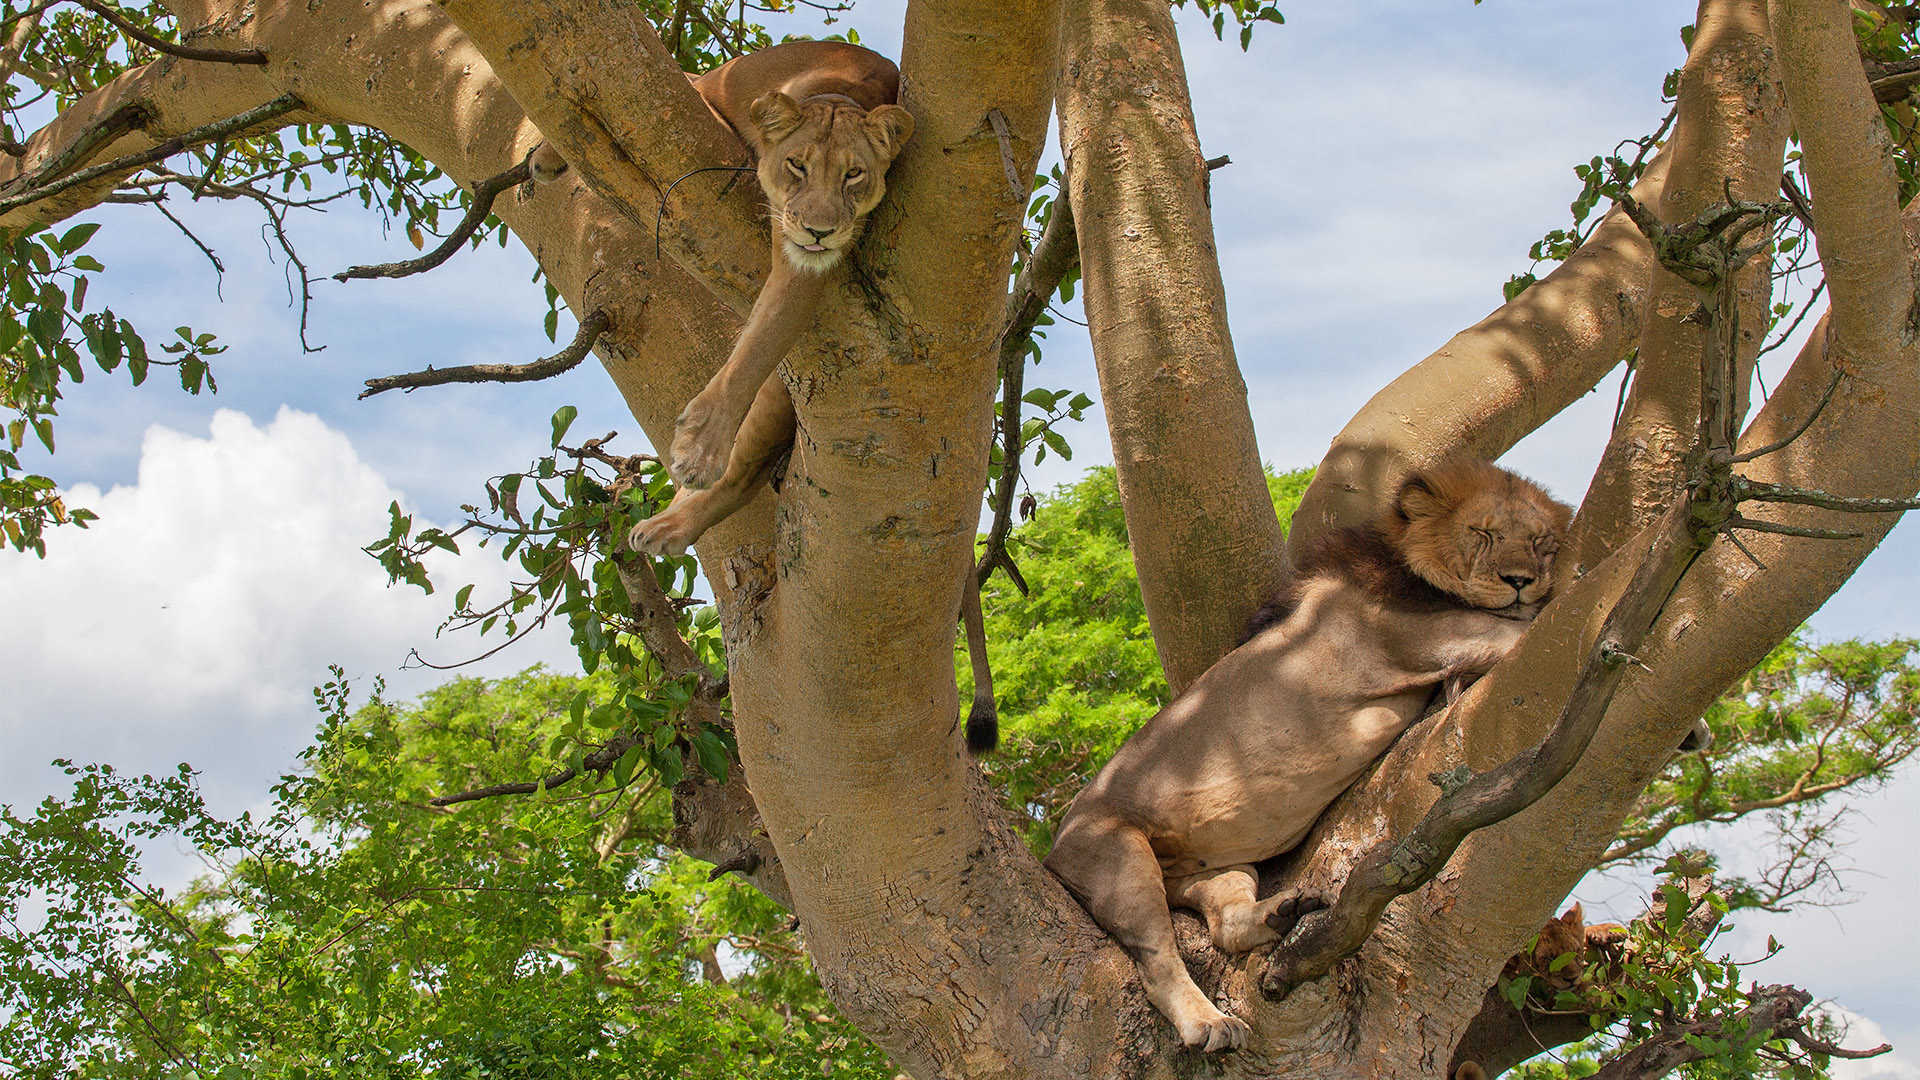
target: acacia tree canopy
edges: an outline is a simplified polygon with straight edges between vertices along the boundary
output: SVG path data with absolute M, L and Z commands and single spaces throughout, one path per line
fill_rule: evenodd
M 1284 576 L 1284 539 L 1267 506 L 1212 248 L 1206 182 L 1170 17 L 1156 0 L 953 1 L 908 9 L 901 62 L 916 127 L 852 277 L 783 366 L 801 428 L 782 486 L 707 535 L 698 549 L 720 616 L 689 642 L 670 617 L 691 567 L 637 563 L 602 545 L 659 495 L 650 464 L 567 441 L 568 415 L 554 417 L 553 457 L 489 491 L 492 533 L 533 579 L 521 597 L 462 614 L 481 624 L 564 617 L 588 662 L 662 694 L 623 693 L 614 712 L 574 708 L 572 739 L 608 720 L 622 732 L 568 769 L 700 768 L 683 786 L 686 848 L 730 865 L 793 907 L 826 991 L 852 1022 L 919 1076 L 1169 1075 L 1186 1066 L 1133 984 L 1132 967 L 1018 841 L 957 742 L 951 637 L 986 482 L 1007 288 L 1048 116 L 1057 109 L 1082 280 L 1134 560 L 1160 666 L 1175 691 L 1230 647 L 1249 610 Z M 1665 148 L 1593 163 L 1589 210 L 1614 197 L 1621 206 L 1547 244 L 1564 262 L 1378 394 L 1337 438 L 1294 518 L 1295 538 L 1368 519 L 1407 470 L 1461 451 L 1496 456 L 1634 352 L 1635 385 L 1581 516 L 1567 569 L 1580 575 L 1513 656 L 1441 719 L 1414 732 L 1332 810 L 1285 872 L 1289 884 L 1331 894 L 1435 803 L 1434 775 L 1490 774 L 1556 730 L 1594 731 L 1568 777 L 1521 814 L 1471 834 L 1418 897 L 1361 916 L 1355 956 L 1324 955 L 1276 984 L 1266 957 L 1207 960 L 1205 985 L 1255 1027 L 1244 1068 L 1275 1076 L 1428 1076 L 1468 1026 L 1497 970 L 1608 846 L 1693 719 L 1797 627 L 1870 551 L 1916 488 L 1912 251 L 1900 209 L 1911 192 L 1901 74 L 1914 38 L 1903 6 L 1703 0 Z M 293 186 L 332 177 L 423 231 L 482 181 L 508 172 L 544 137 L 573 167 L 493 207 L 583 325 L 600 325 L 595 351 L 655 445 L 725 352 L 764 271 L 762 226 L 748 186 L 698 188 L 659 208 L 671 179 L 745 155 L 690 90 L 681 72 L 751 38 L 718 7 L 575 0 L 362 4 L 167 0 L 112 21 L 96 5 L 13 7 L 4 59 L 15 105 L 40 95 L 58 115 L 20 130 L 0 172 L 7 250 L 5 535 L 33 549 L 72 511 L 12 455 L 30 437 L 52 446 L 52 405 L 86 362 L 142 380 L 159 363 L 199 387 L 216 343 L 191 328 L 151 353 L 137 327 L 85 305 L 88 230 L 56 227 L 82 208 L 174 190 L 229 191 L 282 215 Z M 1814 248 L 1826 274 L 1824 315 L 1783 383 L 1748 421 L 1743 388 L 1771 308 L 1763 264 L 1738 272 L 1726 233 L 1785 257 Z M 418 551 L 458 539 L 413 529 L 400 511 L 382 553 L 396 576 L 415 577 Z M 1242 24 L 1268 20 L 1272 8 L 1224 1 L 1211 9 Z M 1799 138 L 1791 198 L 1777 203 L 1789 130 Z

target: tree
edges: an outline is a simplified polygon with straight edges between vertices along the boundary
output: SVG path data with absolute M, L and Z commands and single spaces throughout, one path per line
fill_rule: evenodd
M 733 737 L 741 769 L 685 786 L 688 845 L 790 899 L 828 993 L 853 1022 L 917 1075 L 1168 1075 L 1188 1067 L 1132 984 L 1132 967 L 1017 841 L 958 745 L 949 648 L 990 455 L 992 389 L 1008 327 L 1000 312 L 1050 104 L 1060 111 L 1066 197 L 1085 292 L 1135 561 L 1160 664 L 1174 693 L 1230 646 L 1249 611 L 1285 573 L 1282 534 L 1266 507 L 1212 254 L 1205 179 L 1170 18 L 1153 0 L 1066 0 L 1020 5 L 956 1 L 909 10 L 902 64 L 918 134 L 898 164 L 854 281 L 784 365 L 802 423 L 784 485 L 706 536 L 698 552 L 720 601 L 725 679 L 674 633 L 664 589 L 678 574 L 591 551 L 649 497 L 632 461 L 554 440 L 569 498 L 520 529 L 560 539 L 519 548 L 539 611 L 569 618 L 590 654 L 638 669 L 643 641 L 679 687 L 664 740 L 657 708 L 578 767 L 611 770 L 643 741 L 695 755 Z M 1912 174 L 1899 134 L 1912 36 L 1904 8 L 1797 0 L 1705 0 L 1696 19 L 1672 137 L 1655 161 L 1597 161 L 1588 206 L 1620 204 L 1563 246 L 1566 261 L 1376 396 L 1337 439 L 1296 515 L 1296 537 L 1369 518 L 1408 469 L 1461 450 L 1495 456 L 1634 352 L 1635 385 L 1570 547 L 1577 580 L 1513 656 L 1440 721 L 1413 733 L 1331 811 L 1284 873 L 1290 885 L 1352 892 L 1273 956 L 1205 961 L 1209 988 L 1255 1024 L 1256 1045 L 1238 1067 L 1261 1075 L 1414 1076 L 1440 1069 L 1498 970 L 1605 848 L 1695 716 L 1796 628 L 1868 553 L 1916 487 L 1910 242 L 1896 225 Z M 655 444 L 725 350 L 762 271 L 753 197 L 744 187 L 664 189 L 689 171 L 742 158 L 686 85 L 681 67 L 742 36 L 709 6 L 551 0 L 382 7 L 171 0 L 120 21 L 144 29 L 122 48 L 121 25 L 36 6 L 13 19 L 12 86 L 44 81 L 59 111 L 0 166 L 0 223 L 13 231 L 7 380 L 14 450 L 31 431 L 51 445 L 51 405 L 87 349 L 104 367 L 152 365 L 133 327 L 84 308 L 84 232 L 33 232 L 100 201 L 218 185 L 285 210 L 251 181 L 306 182 L 328 169 L 418 227 L 455 203 L 440 175 L 468 189 L 505 174 L 544 136 L 574 168 L 492 209 L 536 256 Z M 1786 215 L 1818 246 L 1830 306 L 1791 372 L 1749 423 L 1742 391 L 1770 307 L 1748 250 Z M 5 460 L 6 530 L 18 547 L 70 514 L 50 485 Z M 1413 901 L 1394 904 L 1387 853 L 1444 834 Z M 187 331 L 169 360 L 196 386 L 212 343 Z M 1526 808 L 1481 794 L 1506 779 L 1548 794 Z M 1790 128 L 1800 154 L 1788 204 L 1774 202 Z M 404 574 L 409 543 L 454 542 L 398 529 L 389 549 Z M 1229 1 L 1209 8 L 1251 26 L 1272 9 Z M 494 506 L 516 518 L 514 493 L 495 489 Z
M 1 1063 L 21 1075 L 140 1076 L 188 1068 L 202 1075 L 385 1072 L 411 1075 L 666 1076 L 894 1076 L 885 1055 L 830 1013 L 787 914 L 745 883 L 676 852 L 667 790 L 654 770 L 611 770 L 602 784 L 434 807 L 438 793 L 566 767 L 574 702 L 615 698 L 610 673 L 581 678 L 531 672 L 490 683 L 458 678 L 406 707 L 375 696 L 348 715 L 349 688 L 339 675 L 317 692 L 323 723 L 298 775 L 282 778 L 268 813 L 223 820 L 209 811 L 190 774 L 132 778 L 104 766 L 69 766 L 74 790 L 26 815 L 0 811 Z M 1036 851 L 1043 851 L 1068 797 L 1162 698 L 1110 468 L 1038 500 L 1034 519 L 1014 533 L 1029 597 L 996 580 L 990 629 L 1007 742 L 989 774 Z M 1919 710 L 1909 641 L 1805 647 L 1790 641 L 1709 711 L 1717 741 L 1668 765 L 1607 857 L 1640 860 L 1674 830 L 1772 806 L 1815 811 L 1848 786 L 1877 784 L 1913 752 Z M 1631 953 L 1610 935 L 1592 949 L 1544 933 L 1536 964 L 1509 962 L 1461 1053 L 1491 1067 L 1486 1051 L 1517 1055 L 1600 1028 L 1603 1050 L 1637 1042 L 1681 1014 L 1707 1034 L 1751 1004 L 1734 964 L 1713 956 L 1709 924 L 1728 908 L 1797 903 L 1796 888 L 1822 876 L 1819 852 L 1792 835 L 1765 882 L 1703 889 L 1700 854 L 1669 859 L 1689 876 L 1655 895 L 1659 914 L 1634 921 Z M 211 871 L 175 893 L 141 878 L 137 849 L 158 836 L 198 849 Z M 1311 476 L 1305 470 L 1268 478 L 1283 524 Z M 1729 1046 L 1712 1055 L 1722 1067 L 1767 1065 L 1766 1049 Z M 1521 1024 L 1533 1041 L 1502 1041 Z

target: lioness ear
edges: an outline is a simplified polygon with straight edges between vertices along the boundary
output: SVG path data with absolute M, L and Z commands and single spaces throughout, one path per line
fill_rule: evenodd
M 881 105 L 869 111 L 865 119 L 866 130 L 876 146 L 890 158 L 897 156 L 904 144 L 911 136 L 915 127 L 914 118 L 908 111 L 898 105 Z
M 756 99 L 749 107 L 749 116 L 758 134 L 758 146 L 764 148 L 780 141 L 799 128 L 803 118 L 799 103 L 791 97 L 779 91 L 772 91 Z

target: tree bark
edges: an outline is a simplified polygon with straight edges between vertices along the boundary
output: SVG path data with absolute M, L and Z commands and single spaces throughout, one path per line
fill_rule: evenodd
M 1242 639 L 1249 619 L 1283 582 L 1284 538 L 1271 508 L 1229 329 L 1207 197 L 1207 171 L 1195 127 L 1174 25 L 1166 4 L 1155 0 L 1067 0 L 1064 11 L 1060 100 L 1061 140 L 1072 207 L 1078 221 L 1084 299 L 1135 566 L 1162 667 L 1176 694 Z

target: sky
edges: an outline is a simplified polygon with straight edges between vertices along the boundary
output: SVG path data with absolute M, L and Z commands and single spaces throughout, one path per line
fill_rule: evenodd
M 358 548 L 384 534 L 388 503 L 446 524 L 488 476 L 523 467 L 546 448 L 549 414 L 565 403 L 580 407 L 574 433 L 622 432 L 617 450 L 644 446 L 606 376 L 592 362 L 557 380 L 511 386 L 454 386 L 355 400 L 362 379 L 426 366 L 525 361 L 555 351 L 540 329 L 545 304 L 518 243 L 466 252 L 431 274 L 397 282 L 318 283 L 308 337 L 324 351 L 303 353 L 284 274 L 248 210 L 183 202 L 174 209 L 225 261 L 226 274 L 144 207 L 109 207 L 87 217 L 107 224 L 88 248 L 109 266 L 92 295 L 156 334 L 179 323 L 217 333 L 230 350 L 214 360 L 219 393 L 187 397 L 158 372 L 144 389 L 96 373 L 62 401 L 57 456 L 32 463 L 71 486 L 69 502 L 101 513 L 93 529 L 54 533 L 46 560 L 0 554 L 0 593 L 13 615 L 0 639 L 0 797 L 20 809 L 65 786 L 52 758 L 106 761 L 135 772 L 193 763 L 216 810 L 257 807 L 317 725 L 310 691 L 339 663 L 363 690 L 378 678 L 404 698 L 446 676 L 402 665 L 411 651 L 445 664 L 492 646 L 434 635 L 450 596 L 394 587 Z M 1692 18 L 1692 3 L 1625 0 L 1610 5 L 1384 2 L 1364 6 L 1312 0 L 1285 7 L 1285 27 L 1262 26 L 1248 54 L 1183 17 L 1182 38 L 1204 151 L 1234 159 L 1213 177 L 1215 221 L 1232 325 L 1263 457 L 1278 468 L 1313 464 L 1342 423 L 1381 385 L 1499 304 L 1501 282 L 1528 267 L 1527 246 L 1566 222 L 1576 186 L 1570 167 L 1656 125 L 1662 77 L 1683 59 L 1677 28 Z M 1750 974 L 1803 985 L 1858 1018 L 1855 1043 L 1894 1040 L 1896 1055 L 1835 1070 L 1849 1080 L 1920 1080 L 1920 943 L 1906 912 L 1920 873 L 1904 829 L 1920 818 L 1920 776 L 1912 769 L 1882 792 L 1852 800 L 1850 905 L 1780 916 L 1744 914 L 1723 943 L 1738 958 L 1758 957 L 1769 934 L 1789 947 Z M 1920 531 L 1906 523 L 1810 624 L 1818 638 L 1914 635 Z M 1616 384 L 1611 380 L 1503 459 L 1575 502 L 1603 446 Z M 341 204 L 293 227 L 300 253 L 317 274 L 412 252 L 372 214 Z M 1084 330 L 1061 320 L 1029 384 L 1097 391 Z M 1029 473 L 1040 491 L 1112 458 L 1097 412 L 1070 434 L 1077 454 Z M 576 670 L 563 637 L 538 635 L 466 672 L 494 676 L 539 663 Z M 870 47 L 898 56 L 901 3 L 863 0 L 848 20 Z M 1589 879 L 1575 896 L 1618 919 L 1638 914 L 1643 883 Z M 484 555 L 440 559 L 441 581 L 498 590 L 507 579 L 499 561 Z M 1735 870 L 1753 855 L 1761 832 L 1749 828 L 1714 841 Z M 162 878 L 191 873 L 191 859 L 177 851 L 155 861 Z

